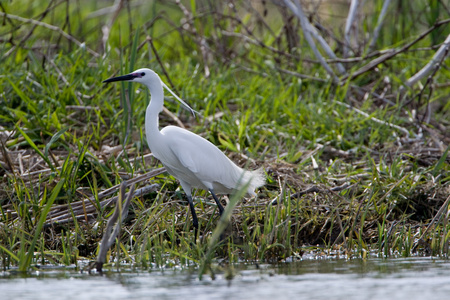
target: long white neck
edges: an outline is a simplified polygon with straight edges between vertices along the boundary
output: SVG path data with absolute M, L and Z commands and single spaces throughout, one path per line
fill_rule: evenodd
M 151 98 L 149 105 L 147 106 L 145 120 L 145 128 L 147 141 L 151 149 L 152 142 L 156 142 L 152 139 L 159 137 L 161 134 L 159 130 L 159 113 L 162 111 L 164 102 L 164 93 L 163 88 L 159 76 L 155 74 L 157 78 L 153 78 L 149 82 L 145 84 L 150 90 Z

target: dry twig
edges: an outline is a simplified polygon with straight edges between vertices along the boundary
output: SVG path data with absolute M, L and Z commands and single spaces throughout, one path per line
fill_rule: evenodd
M 433 226 L 438 222 L 440 221 L 445 210 L 448 210 L 449 205 L 450 201 L 450 195 L 449 195 L 441 207 L 427 227 L 423 232 L 419 239 L 416 240 L 413 245 L 412 249 L 413 253 L 420 244 L 425 244 L 424 238 L 428 232 L 431 228 Z
M 111 10 L 114 12 L 110 19 L 108 23 L 102 27 L 102 34 L 103 32 L 102 41 L 103 51 L 107 50 L 106 45 L 109 38 L 111 28 L 123 7 L 124 5 L 124 0 L 115 0 L 114 4 L 109 8 L 106 8 Z
M 376 27 L 372 36 L 372 38 L 367 52 L 369 52 L 370 53 L 375 46 L 377 40 L 386 14 L 391 1 L 392 0 L 385 0 L 383 4 L 383 5 L 382 9 L 378 18 Z
M 429 62 L 418 72 L 408 79 L 405 83 L 405 85 L 410 87 L 416 83 L 421 79 L 431 72 L 433 68 L 437 67 L 436 65 L 443 61 L 446 56 L 448 55 L 450 46 L 450 34 L 449 34 L 444 42 Z
M 359 0 L 351 0 L 351 3 L 345 27 L 345 31 L 344 36 L 345 41 L 343 50 L 343 54 L 344 58 L 348 57 L 350 45 L 350 35 L 353 24 L 356 17 L 358 5 Z
M 120 192 L 118 197 L 117 202 L 116 208 L 113 214 L 108 221 L 103 237 L 101 241 L 100 249 L 97 257 L 96 266 L 97 271 L 102 275 L 102 269 L 103 265 L 106 261 L 106 255 L 109 248 L 113 245 L 116 238 L 119 235 L 121 224 L 126 217 L 128 213 L 129 206 L 133 197 L 134 189 L 136 184 L 132 184 L 132 185 L 124 203 L 122 208 L 123 201 L 125 198 L 125 191 L 127 184 L 126 182 L 123 182 L 120 187 Z
M 303 30 L 304 36 L 320 63 L 331 77 L 335 83 L 338 83 L 339 81 L 338 77 L 336 76 L 334 72 L 325 60 L 317 48 L 313 39 L 312 38 L 312 33 L 320 42 L 321 40 L 320 35 L 317 34 L 317 31 L 313 30 L 312 26 L 309 22 L 304 14 L 303 10 L 299 1 L 295 0 L 295 4 L 290 0 L 284 0 L 284 2 L 288 7 L 299 19 Z M 332 58 L 336 58 L 336 56 L 331 56 Z M 329 46 L 325 49 L 330 49 Z M 322 46 L 325 46 L 322 42 Z
M 388 50 L 385 54 L 371 61 L 351 74 L 352 75 L 346 75 L 341 79 L 342 84 L 347 80 L 351 80 L 371 70 L 380 64 L 392 58 L 397 55 L 406 51 L 416 43 L 421 40 L 434 30 L 439 27 L 445 24 L 450 23 L 450 19 L 447 19 L 436 23 L 431 27 L 424 32 L 415 39 L 414 40 L 398 49 L 392 49 Z
M 84 48 L 91 54 L 95 57 L 100 57 L 100 54 L 99 54 L 93 50 L 86 46 L 86 44 L 77 40 L 76 38 L 70 35 L 60 28 L 56 26 L 43 22 L 25 18 L 15 15 L 9 14 L 3 13 L 5 12 L 0 12 L 0 16 L 8 19 L 12 19 L 20 21 L 26 23 L 35 24 L 33 25 L 41 26 L 50 30 L 58 32 L 60 34 L 68 40 L 74 43 L 80 47 L 80 48 Z

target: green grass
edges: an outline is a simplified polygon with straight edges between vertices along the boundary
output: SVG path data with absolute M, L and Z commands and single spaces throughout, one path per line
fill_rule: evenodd
M 214 272 L 212 263 L 216 257 L 231 261 L 278 261 L 300 256 L 306 251 L 320 251 L 355 257 L 365 257 L 373 250 L 378 256 L 447 255 L 449 234 L 447 215 L 450 175 L 448 151 L 450 126 L 448 101 L 450 72 L 444 62 L 434 74 L 430 86 L 424 78 L 419 85 L 401 91 L 403 83 L 423 67 L 434 54 L 433 45 L 439 45 L 450 32 L 450 22 L 438 27 L 408 50 L 378 65 L 377 69 L 337 85 L 330 81 L 305 41 L 295 17 L 290 23 L 271 3 L 263 25 L 252 9 L 208 8 L 203 1 L 183 1 L 194 18 L 187 27 L 180 24 L 184 11 L 176 4 L 156 1 L 123 8 L 112 25 L 106 49 L 102 45 L 102 26 L 110 22 L 111 14 L 94 15 L 106 4 L 94 1 L 54 2 L 31 1 L 26 6 L 14 1 L 2 4 L 2 11 L 55 26 L 86 44 L 82 48 L 65 38 L 56 29 L 8 18 L 0 29 L 0 104 L 1 163 L 0 202 L 0 263 L 3 268 L 18 267 L 22 272 L 37 264 L 77 264 L 81 258 L 94 259 L 112 205 L 102 207 L 103 191 L 159 167 L 158 161 L 149 156 L 143 128 L 149 93 L 138 84 L 102 85 L 104 79 L 142 67 L 150 67 L 200 114 L 195 118 L 168 99 L 164 105 L 190 130 L 210 140 L 241 166 L 265 168 L 268 184 L 259 191 L 257 198 L 237 201 L 239 197 L 230 196 L 229 238 L 219 244 L 217 237 L 223 228 L 214 203 L 205 191 L 197 191 L 194 198 L 203 236 L 195 242 L 189 211 L 181 189 L 175 179 L 166 173 L 150 179 L 151 183 L 159 183 L 159 190 L 133 199 L 133 207 L 117 245 L 111 249 L 111 257 L 119 256 L 118 262 L 144 267 L 197 266 L 204 272 Z M 398 48 L 413 40 L 437 21 L 446 18 L 444 5 L 417 0 L 413 6 L 403 0 L 390 10 L 376 45 L 377 50 Z M 341 39 L 347 8 L 338 6 L 335 19 L 325 7 L 314 18 L 330 31 L 323 35 L 340 57 L 340 45 L 328 35 Z M 360 38 L 372 34 L 383 0 L 362 8 L 366 17 L 358 28 Z M 357 40 L 353 56 L 362 60 L 344 64 L 349 75 L 378 55 L 365 52 L 367 41 Z M 163 113 L 160 117 L 161 126 L 175 123 L 172 117 Z M 296 72 L 321 79 L 301 79 L 285 71 Z M 198 43 L 203 37 L 211 51 L 205 54 Z M 245 43 L 240 34 L 266 44 Z M 51 225 L 49 218 L 58 214 L 66 216 Z M 298 193 L 316 185 L 317 190 L 297 197 Z M 331 191 L 347 182 L 348 188 Z M 277 197 L 278 205 L 269 205 Z M 427 106 L 432 112 L 427 120 Z

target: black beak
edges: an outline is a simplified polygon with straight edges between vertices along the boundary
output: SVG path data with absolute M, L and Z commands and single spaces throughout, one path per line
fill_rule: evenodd
M 103 83 L 106 83 L 118 81 L 128 81 L 132 80 L 137 77 L 133 74 L 130 74 L 126 75 L 110 78 L 106 80 L 103 81 Z

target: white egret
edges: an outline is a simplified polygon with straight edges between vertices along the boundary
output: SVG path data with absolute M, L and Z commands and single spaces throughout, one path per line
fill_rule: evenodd
M 164 98 L 163 86 L 174 95 L 176 99 L 193 113 L 195 112 L 182 100 L 178 97 L 165 85 L 154 71 L 143 67 L 129 74 L 108 79 L 102 82 L 128 81 L 142 83 L 150 90 L 151 100 L 146 110 L 145 121 L 145 131 L 148 145 L 153 154 L 165 167 L 169 173 L 178 179 L 187 196 L 196 233 L 198 229 L 198 222 L 193 203 L 191 189 L 196 188 L 207 190 L 211 193 L 218 207 L 220 216 L 224 210 L 215 194 L 230 194 L 248 184 L 247 194 L 255 196 L 255 189 L 265 184 L 265 178 L 261 169 L 251 171 L 242 169 L 231 161 L 225 154 L 209 141 L 185 129 L 175 126 L 168 126 L 159 131 L 159 113 L 163 110 Z

